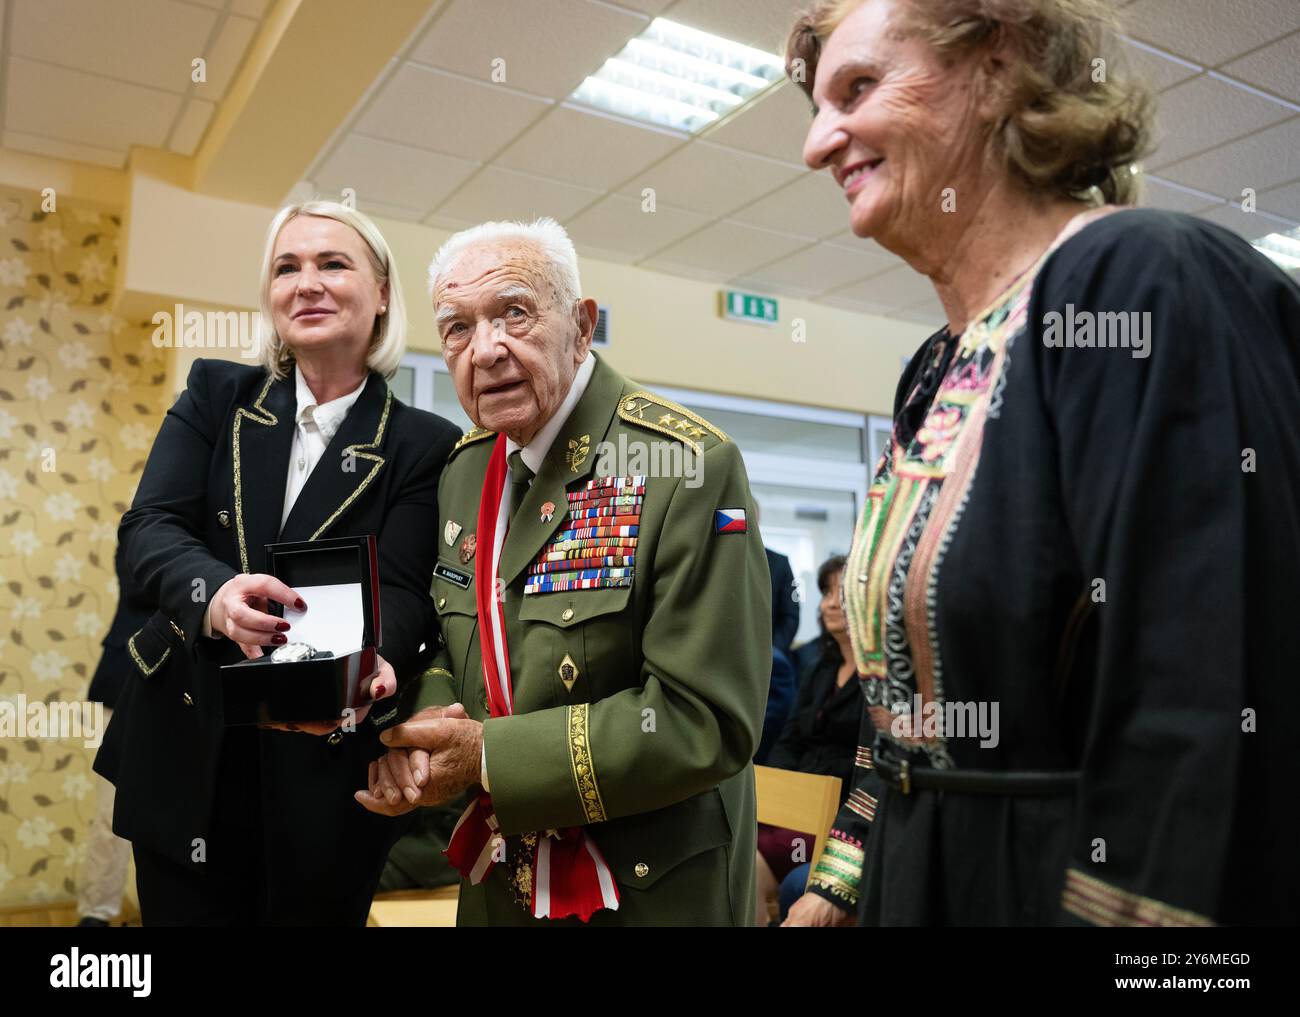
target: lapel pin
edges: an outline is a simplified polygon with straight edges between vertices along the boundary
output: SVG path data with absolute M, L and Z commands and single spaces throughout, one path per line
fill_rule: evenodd
M 474 556 L 476 548 L 476 535 L 470 535 L 462 542 L 459 554 L 462 564 L 468 564 Z
M 444 536 L 446 543 L 449 547 L 455 546 L 455 542 L 462 529 L 461 525 L 453 520 L 448 520 L 445 527 Z
M 549 522 L 553 520 L 554 514 L 556 507 L 554 502 L 548 501 L 543 504 L 540 513 L 540 518 L 542 522 Z

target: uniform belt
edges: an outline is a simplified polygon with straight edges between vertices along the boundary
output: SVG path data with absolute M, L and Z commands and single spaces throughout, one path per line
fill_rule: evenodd
M 1030 795 L 1047 796 L 1073 794 L 1077 787 L 1079 771 L 1013 771 L 941 770 L 928 767 L 913 769 L 907 759 L 892 760 L 877 751 L 873 753 L 873 767 L 886 782 L 904 794 L 910 794 L 913 789 L 947 791 L 959 793 L 1002 795 Z

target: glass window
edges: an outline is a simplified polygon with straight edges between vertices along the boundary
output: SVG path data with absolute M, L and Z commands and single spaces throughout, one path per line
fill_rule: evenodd
M 800 623 L 794 642 L 796 647 L 819 634 L 818 616 L 820 596 L 816 580 L 819 566 L 833 554 L 847 554 L 852 540 L 855 523 L 855 497 L 852 491 L 753 483 L 752 491 L 760 507 L 760 530 L 765 547 L 789 558 L 795 579 L 796 597 L 800 606 Z
M 395 398 L 408 405 L 414 405 L 415 368 L 408 366 L 400 366 L 394 375 L 388 382 Z
M 433 374 L 433 402 L 432 411 L 448 419 L 464 432 L 470 430 L 473 425 L 461 406 L 456 394 L 454 384 L 449 375 L 435 370 Z
M 863 455 L 861 426 L 848 426 L 746 412 L 710 406 L 699 406 L 684 402 L 686 406 L 726 433 L 745 452 L 790 456 L 799 458 L 861 463 Z

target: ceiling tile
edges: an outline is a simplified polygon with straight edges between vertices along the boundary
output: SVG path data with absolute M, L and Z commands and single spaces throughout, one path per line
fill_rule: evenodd
M 1137 0 L 1124 10 L 1122 18 L 1128 34 L 1211 68 L 1300 28 L 1300 5 L 1293 0 L 1250 0 L 1250 4 L 1228 7 L 1220 0 Z
M 8 60 L 9 75 L 5 92 L 5 127 L 11 130 L 40 135 L 98 148 L 123 149 L 132 144 L 161 148 L 182 103 L 181 96 L 12 56 Z
M 436 209 L 438 214 L 457 219 L 479 222 L 494 220 L 511 220 L 530 221 L 544 215 L 563 221 L 601 196 L 601 192 L 496 167 L 490 166 L 483 169 Z
M 1161 95 L 1159 103 L 1156 150 L 1146 164 L 1148 169 L 1159 170 L 1198 152 L 1204 151 L 1296 115 L 1287 108 L 1216 79 L 1200 76 L 1170 89 Z
M 1280 215 L 1300 223 L 1300 181 L 1293 183 L 1260 194 L 1258 200 L 1258 208 L 1265 211 Z
M 671 20 L 780 56 L 785 53 L 788 36 L 796 20 L 809 4 L 795 0 L 746 0 L 742 3 L 720 3 L 716 0 L 679 0 L 663 15 Z
M 741 207 L 797 178 L 801 172 L 795 168 L 696 140 L 668 156 L 665 160 L 637 174 L 618 193 L 640 198 L 645 188 L 653 188 L 656 202 L 700 212 L 715 217 Z
M 788 286 L 805 290 L 809 294 L 822 293 L 887 270 L 897 264 L 897 258 L 864 250 L 858 251 L 823 243 L 781 257 L 746 274 L 742 282 L 756 286 Z
M 865 302 L 876 306 L 894 309 L 904 308 L 935 297 L 933 286 L 928 278 L 916 272 L 907 265 L 902 266 L 880 273 L 862 281 L 838 288 L 826 294 Z
M 665 8 L 669 6 L 675 0 L 612 0 L 612 5 L 632 10 L 652 16 L 663 13 Z
M 1294 102 L 1300 102 L 1300 33 L 1291 35 L 1224 66 L 1222 72 Z
M 745 105 L 727 121 L 708 131 L 705 136 L 710 142 L 777 159 L 796 166 L 803 166 L 802 148 L 811 122 L 811 108 L 808 100 L 796 86 L 787 82 L 772 89 L 750 104 Z
M 422 211 L 382 202 L 370 200 L 370 201 L 358 201 L 358 209 L 369 216 L 389 219 L 404 222 L 420 222 L 423 217 Z
M 5 130 L 0 137 L 0 146 L 8 149 L 115 168 L 125 167 L 127 153 L 125 148 L 118 150 L 102 148 Z
M 684 137 L 629 124 L 623 121 L 561 105 L 541 119 L 495 160 L 497 165 L 567 181 L 578 185 L 608 190 L 618 186 L 638 171 L 657 161 L 684 143 Z
M 827 237 L 844 231 L 849 215 L 849 207 L 843 193 L 829 173 L 806 171 L 790 184 L 729 215 L 731 219 L 747 224 L 793 234 Z
M 358 204 L 363 206 L 373 200 L 412 209 L 431 210 L 476 171 L 478 164 L 433 152 L 355 135 L 346 136 L 313 177 L 323 193 L 339 194 L 346 186 L 356 190 Z
M 134 0 L 130 3 L 110 4 L 95 0 L 13 0 L 8 53 L 176 93 L 185 93 L 190 86 L 191 60 L 202 55 L 217 16 L 213 11 L 168 0 Z
M 595 257 L 594 250 L 619 253 L 622 260 L 638 260 L 698 229 L 709 221 L 708 217 L 658 204 L 653 212 L 643 211 L 639 200 L 617 195 L 610 195 L 565 224 L 580 254 Z
M 1177 182 L 1237 201 L 1241 201 L 1243 188 L 1254 188 L 1257 193 L 1283 184 L 1300 177 L 1300 115 L 1290 120 L 1203 154 L 1162 169 L 1159 174 Z
M 1191 193 L 1181 187 L 1146 175 L 1143 179 L 1143 197 L 1140 204 L 1145 207 L 1192 214 L 1215 207 L 1223 203 L 1220 197 L 1208 197 L 1199 193 Z
M 1196 67 L 1189 67 L 1176 60 L 1146 49 L 1140 44 L 1124 40 L 1121 44 L 1126 59 L 1134 73 L 1148 83 L 1154 91 L 1161 91 L 1201 73 Z
M 233 13 L 257 19 L 263 17 L 271 0 L 231 0 L 230 8 Z
M 195 85 L 196 93 L 206 98 L 221 99 L 232 82 L 258 27 L 258 22 L 249 18 L 231 16 L 226 18 L 217 38 L 209 52 L 207 62 L 207 82 Z
M 1204 213 L 1200 213 L 1199 217 L 1226 227 L 1250 240 L 1288 228 L 1274 219 L 1257 213 L 1246 213 L 1234 206 L 1226 205 Z
M 649 20 L 644 16 L 584 0 L 549 0 L 545 3 L 521 3 L 516 0 L 453 0 L 411 51 L 410 59 L 552 99 L 563 99 L 588 75 L 621 49 L 628 39 L 640 33 Z
M 216 108 L 215 104 L 200 99 L 190 98 L 182 112 L 178 124 L 173 131 L 169 147 L 171 151 L 188 156 L 193 154 L 199 145 Z
M 715 223 L 659 252 L 643 264 L 650 268 L 662 267 L 666 271 L 684 274 L 702 272 L 712 277 L 721 272 L 725 278 L 734 278 L 805 245 L 807 240 L 723 221 Z
M 359 132 L 471 160 L 486 161 L 549 108 L 545 101 L 521 95 L 501 85 L 489 85 L 405 63 L 378 92 L 355 127 Z

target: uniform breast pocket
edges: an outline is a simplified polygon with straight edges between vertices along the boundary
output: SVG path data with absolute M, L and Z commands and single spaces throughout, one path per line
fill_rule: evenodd
M 440 560 L 435 567 L 432 592 L 441 632 L 450 656 L 459 698 L 463 703 L 465 677 L 468 671 L 466 665 L 472 651 L 478 653 L 476 637 L 478 624 L 474 575 L 459 564 L 453 566 Z
M 626 616 L 632 588 L 628 587 L 523 595 L 519 617 L 526 644 L 526 659 L 530 674 L 540 667 L 548 672 L 552 704 L 593 702 L 629 686 L 635 664 L 632 652 L 634 634 Z M 512 662 L 516 656 L 512 645 Z

